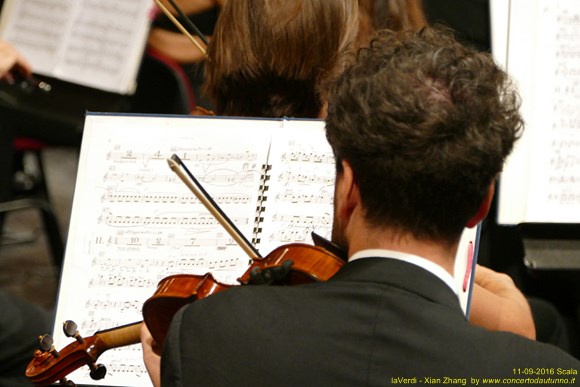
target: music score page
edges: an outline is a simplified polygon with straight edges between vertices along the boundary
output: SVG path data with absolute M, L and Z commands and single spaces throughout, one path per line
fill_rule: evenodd
M 174 153 L 178 154 L 244 235 L 251 236 L 254 226 L 255 210 L 262 177 L 262 165 L 266 163 L 272 123 L 267 121 L 223 120 L 186 117 L 145 117 L 88 115 L 86 119 L 64 266 L 59 292 L 55 329 L 55 346 L 60 349 L 72 341 L 61 333 L 61 322 L 71 319 L 76 322 L 82 335 L 90 336 L 96 331 L 142 320 L 141 308 L 144 302 L 153 295 L 160 280 L 169 275 L 178 273 L 197 274 L 212 272 L 219 281 L 232 284 L 248 268 L 249 258 L 168 166 L 167 159 Z M 96 382 L 88 377 L 88 366 L 69 377 L 76 383 L 122 386 L 144 386 L 150 384 L 142 359 L 140 344 L 105 352 L 99 360 L 109 370 L 105 379 Z
M 0 23 L 0 36 L 15 46 L 31 64 L 34 72 L 82 85 L 120 94 L 129 94 L 134 91 L 137 75 L 149 30 L 153 2 L 149 0 L 6 0 L 3 5 Z

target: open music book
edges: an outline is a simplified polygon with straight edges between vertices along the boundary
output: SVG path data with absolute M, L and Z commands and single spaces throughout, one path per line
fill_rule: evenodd
M 149 0 L 5 0 L 0 19 L 0 37 L 11 43 L 27 58 L 36 73 L 82 85 L 122 94 L 129 94 L 133 92 L 140 63 L 148 34 L 153 1 Z
M 89 113 L 86 118 L 64 266 L 60 285 L 55 327 L 70 319 L 77 323 L 81 334 L 92 335 L 94 331 L 142 320 L 141 306 L 154 292 L 159 280 L 176 273 L 203 274 L 210 271 L 220 282 L 233 283 L 249 267 L 249 258 L 168 166 L 167 159 L 176 154 L 243 234 L 252 240 L 262 255 L 267 255 L 274 247 L 291 242 L 311 243 L 311 230 L 329 238 L 333 216 L 334 158 L 325 137 L 324 122 L 320 120 L 250 119 L 207 117 L 115 115 Z M 106 379 L 97 382 L 90 380 L 87 366 L 69 376 L 76 383 L 131 386 L 149 385 L 149 380 L 142 362 L 140 346 L 134 346 L 108 351 L 98 360 L 108 368 Z M 472 274 L 469 258 L 475 265 L 478 227 L 465 232 L 459 249 L 455 275 L 464 311 L 468 308 Z M 55 341 L 57 350 L 71 341 L 55 328 Z
M 580 223 L 580 110 L 580 46 L 577 41 L 580 34 L 580 2 L 573 0 L 491 0 L 493 56 L 517 82 L 522 99 L 522 114 L 526 123 L 525 132 L 508 161 L 500 180 L 498 223 L 503 224 L 534 223 Z

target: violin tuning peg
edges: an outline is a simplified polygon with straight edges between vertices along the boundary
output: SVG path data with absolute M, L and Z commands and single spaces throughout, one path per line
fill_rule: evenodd
M 93 364 L 91 365 L 90 366 L 91 370 L 89 376 L 94 380 L 98 380 L 103 379 L 106 375 L 107 371 L 105 366 L 102 364 Z
M 63 328 L 64 334 L 68 337 L 73 337 L 76 332 L 77 334 L 77 325 L 74 321 L 70 320 L 68 320 L 63 323 Z
M 40 349 L 44 352 L 50 352 L 55 358 L 59 356 L 59 355 L 58 351 L 54 348 L 53 343 L 54 341 L 52 336 L 48 334 L 46 334 L 42 336 L 39 336 L 39 345 Z
M 68 337 L 74 337 L 80 344 L 84 343 L 84 340 L 77 330 L 78 326 L 75 322 L 71 320 L 68 320 L 63 323 L 63 330 L 64 334 Z
M 47 334 L 46 334 L 42 336 L 39 336 L 39 345 L 40 349 L 46 352 L 46 351 L 50 351 L 53 345 L 54 341 L 51 335 Z

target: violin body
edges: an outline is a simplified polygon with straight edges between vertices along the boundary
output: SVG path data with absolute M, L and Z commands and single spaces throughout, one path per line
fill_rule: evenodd
M 238 280 L 243 285 L 288 285 L 292 286 L 319 281 L 326 281 L 336 273 L 345 262 L 321 247 L 304 244 L 294 243 L 281 246 L 277 248 L 264 258 L 256 259 L 249 268 Z M 143 308 L 144 321 L 156 342 L 162 345 L 164 341 L 172 319 L 179 309 L 190 303 L 235 286 L 221 283 L 209 273 L 204 275 L 174 275 L 166 277 L 160 282 L 154 295 L 145 302 Z
M 187 304 L 232 287 L 234 285 L 229 285 L 220 283 L 209 273 L 202 275 L 195 275 L 181 274 L 169 276 L 161 280 L 155 293 L 143 304 L 143 311 L 144 321 L 156 342 L 162 346 L 172 319 L 179 309 Z
M 342 266 L 345 261 L 322 247 L 295 243 L 281 246 L 277 248 L 264 258 L 255 259 L 250 267 L 238 280 L 241 285 L 287 285 L 292 286 L 330 279 Z M 105 375 L 99 371 L 105 367 L 96 364 L 98 357 L 108 349 L 139 343 L 140 322 L 129 325 L 96 332 L 93 336 L 78 339 L 55 354 L 50 351 L 36 351 L 26 370 L 26 376 L 34 385 L 45 386 L 60 380 L 66 380 L 65 376 L 84 365 L 89 365 L 101 377 Z M 157 342 L 162 345 L 167 334 L 172 319 L 179 309 L 188 304 L 236 286 L 221 283 L 215 279 L 211 273 L 203 275 L 178 274 L 166 277 L 160 282 L 156 291 L 144 304 L 143 309 L 144 322 Z

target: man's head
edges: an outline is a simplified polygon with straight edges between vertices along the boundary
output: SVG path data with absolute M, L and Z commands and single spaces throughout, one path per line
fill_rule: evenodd
M 344 68 L 346 59 L 354 43 L 358 29 L 358 4 L 356 0 L 236 0 L 226 2 L 220 14 L 208 52 L 208 62 L 206 66 L 206 90 L 213 100 L 217 115 L 230 115 L 272 117 L 292 116 L 297 117 L 318 117 L 325 100 L 328 85 Z
M 337 160 L 337 179 L 341 177 L 343 160 L 352 170 L 353 180 L 359 191 L 365 222 L 375 228 L 386 228 L 421 239 L 453 244 L 458 240 L 464 227 L 476 215 L 503 163 L 521 132 L 523 123 L 518 111 L 519 99 L 506 74 L 496 66 L 489 55 L 461 45 L 446 30 L 428 27 L 417 33 L 410 32 L 396 33 L 384 31 L 377 36 L 369 48 L 360 51 L 356 63 L 340 77 L 330 93 L 328 116 L 326 122 L 327 136 Z

